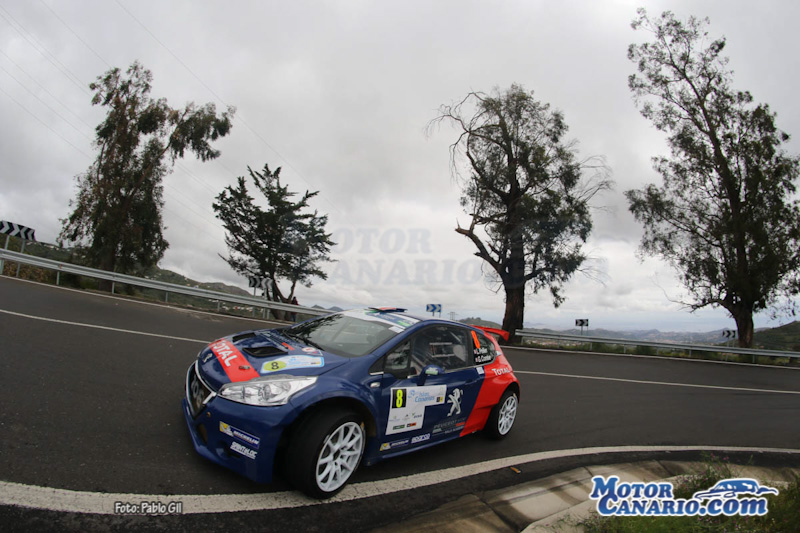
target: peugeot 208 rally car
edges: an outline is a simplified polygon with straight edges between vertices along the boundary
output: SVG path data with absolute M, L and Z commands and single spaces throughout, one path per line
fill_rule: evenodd
M 480 328 L 442 320 L 416 318 L 399 309 L 373 308 L 336 313 L 282 329 L 246 331 L 220 339 L 203 349 L 188 371 L 183 409 L 195 448 L 202 456 L 259 482 L 271 482 L 277 454 L 284 459 L 286 477 L 293 485 L 312 497 L 327 498 L 341 490 L 361 462 L 369 464 L 483 430 L 495 438 L 504 438 L 514 425 L 520 392 L 518 381 L 495 338 Z

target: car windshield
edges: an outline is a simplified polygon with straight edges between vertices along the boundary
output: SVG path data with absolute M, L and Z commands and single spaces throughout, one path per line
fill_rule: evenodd
M 344 357 L 358 357 L 370 353 L 414 323 L 416 319 L 367 311 L 350 311 L 323 317 L 282 330 L 281 333 L 291 339 L 296 339 L 310 346 Z

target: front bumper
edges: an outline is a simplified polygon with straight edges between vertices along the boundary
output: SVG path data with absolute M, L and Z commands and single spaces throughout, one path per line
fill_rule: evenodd
M 282 434 L 287 425 L 295 418 L 294 408 L 290 404 L 274 407 L 261 407 L 242 404 L 214 396 L 193 416 L 186 398 L 182 400 L 183 410 L 195 450 L 202 456 L 222 466 L 230 469 L 259 483 L 269 483 L 272 479 L 276 452 Z M 189 372 L 195 372 L 195 366 L 191 365 Z

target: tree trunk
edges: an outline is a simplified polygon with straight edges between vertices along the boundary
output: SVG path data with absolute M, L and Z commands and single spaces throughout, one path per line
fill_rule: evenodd
M 516 335 L 516 330 L 523 328 L 525 296 L 525 260 L 524 239 L 518 223 L 511 223 L 509 230 L 510 236 L 509 241 L 510 245 L 507 275 L 502 276 L 506 297 L 506 308 L 503 323 L 503 329 L 509 332 L 509 344 L 517 343 L 519 339 Z M 516 214 L 509 206 L 509 218 L 514 221 Z
M 739 346 L 740 348 L 748 348 L 752 347 L 754 330 L 754 325 L 752 312 L 745 310 L 741 310 L 732 315 L 736 322 Z
M 101 270 L 109 272 L 114 272 L 116 261 L 116 252 L 114 248 L 110 247 L 103 257 L 98 268 Z M 112 292 L 113 281 L 101 279 L 98 284 L 99 290 L 106 292 Z
M 523 327 L 525 295 L 525 290 L 524 285 L 516 287 L 506 287 L 506 302 L 505 313 L 502 326 L 502 329 L 509 332 L 509 344 L 513 344 L 519 340 L 516 334 L 516 330 Z

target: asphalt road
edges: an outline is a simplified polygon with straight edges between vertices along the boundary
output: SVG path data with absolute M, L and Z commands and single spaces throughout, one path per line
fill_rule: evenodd
M 0 378 L 0 481 L 99 493 L 190 494 L 249 494 L 291 490 L 279 479 L 267 486 L 255 484 L 201 458 L 193 451 L 181 411 L 185 371 L 205 343 L 227 334 L 255 327 L 269 327 L 269 323 L 208 314 L 51 287 L 0 276 L 0 336 L 3 371 Z M 522 385 L 521 403 L 514 432 L 500 443 L 476 435 L 358 470 L 351 483 L 385 480 L 535 452 L 578 448 L 640 445 L 739 446 L 762 448 L 797 448 L 800 438 L 800 370 L 650 358 L 577 354 L 508 349 L 507 354 Z M 60 528 L 87 528 L 191 529 L 210 524 L 223 529 L 269 524 L 276 530 L 302 523 L 306 529 L 357 531 L 396 521 L 479 488 L 498 487 L 574 464 L 574 459 L 533 466 L 521 477 L 504 471 L 359 502 L 252 513 L 162 519 L 70 516 L 6 506 L 0 509 L 0 520 L 27 529 L 55 523 Z

